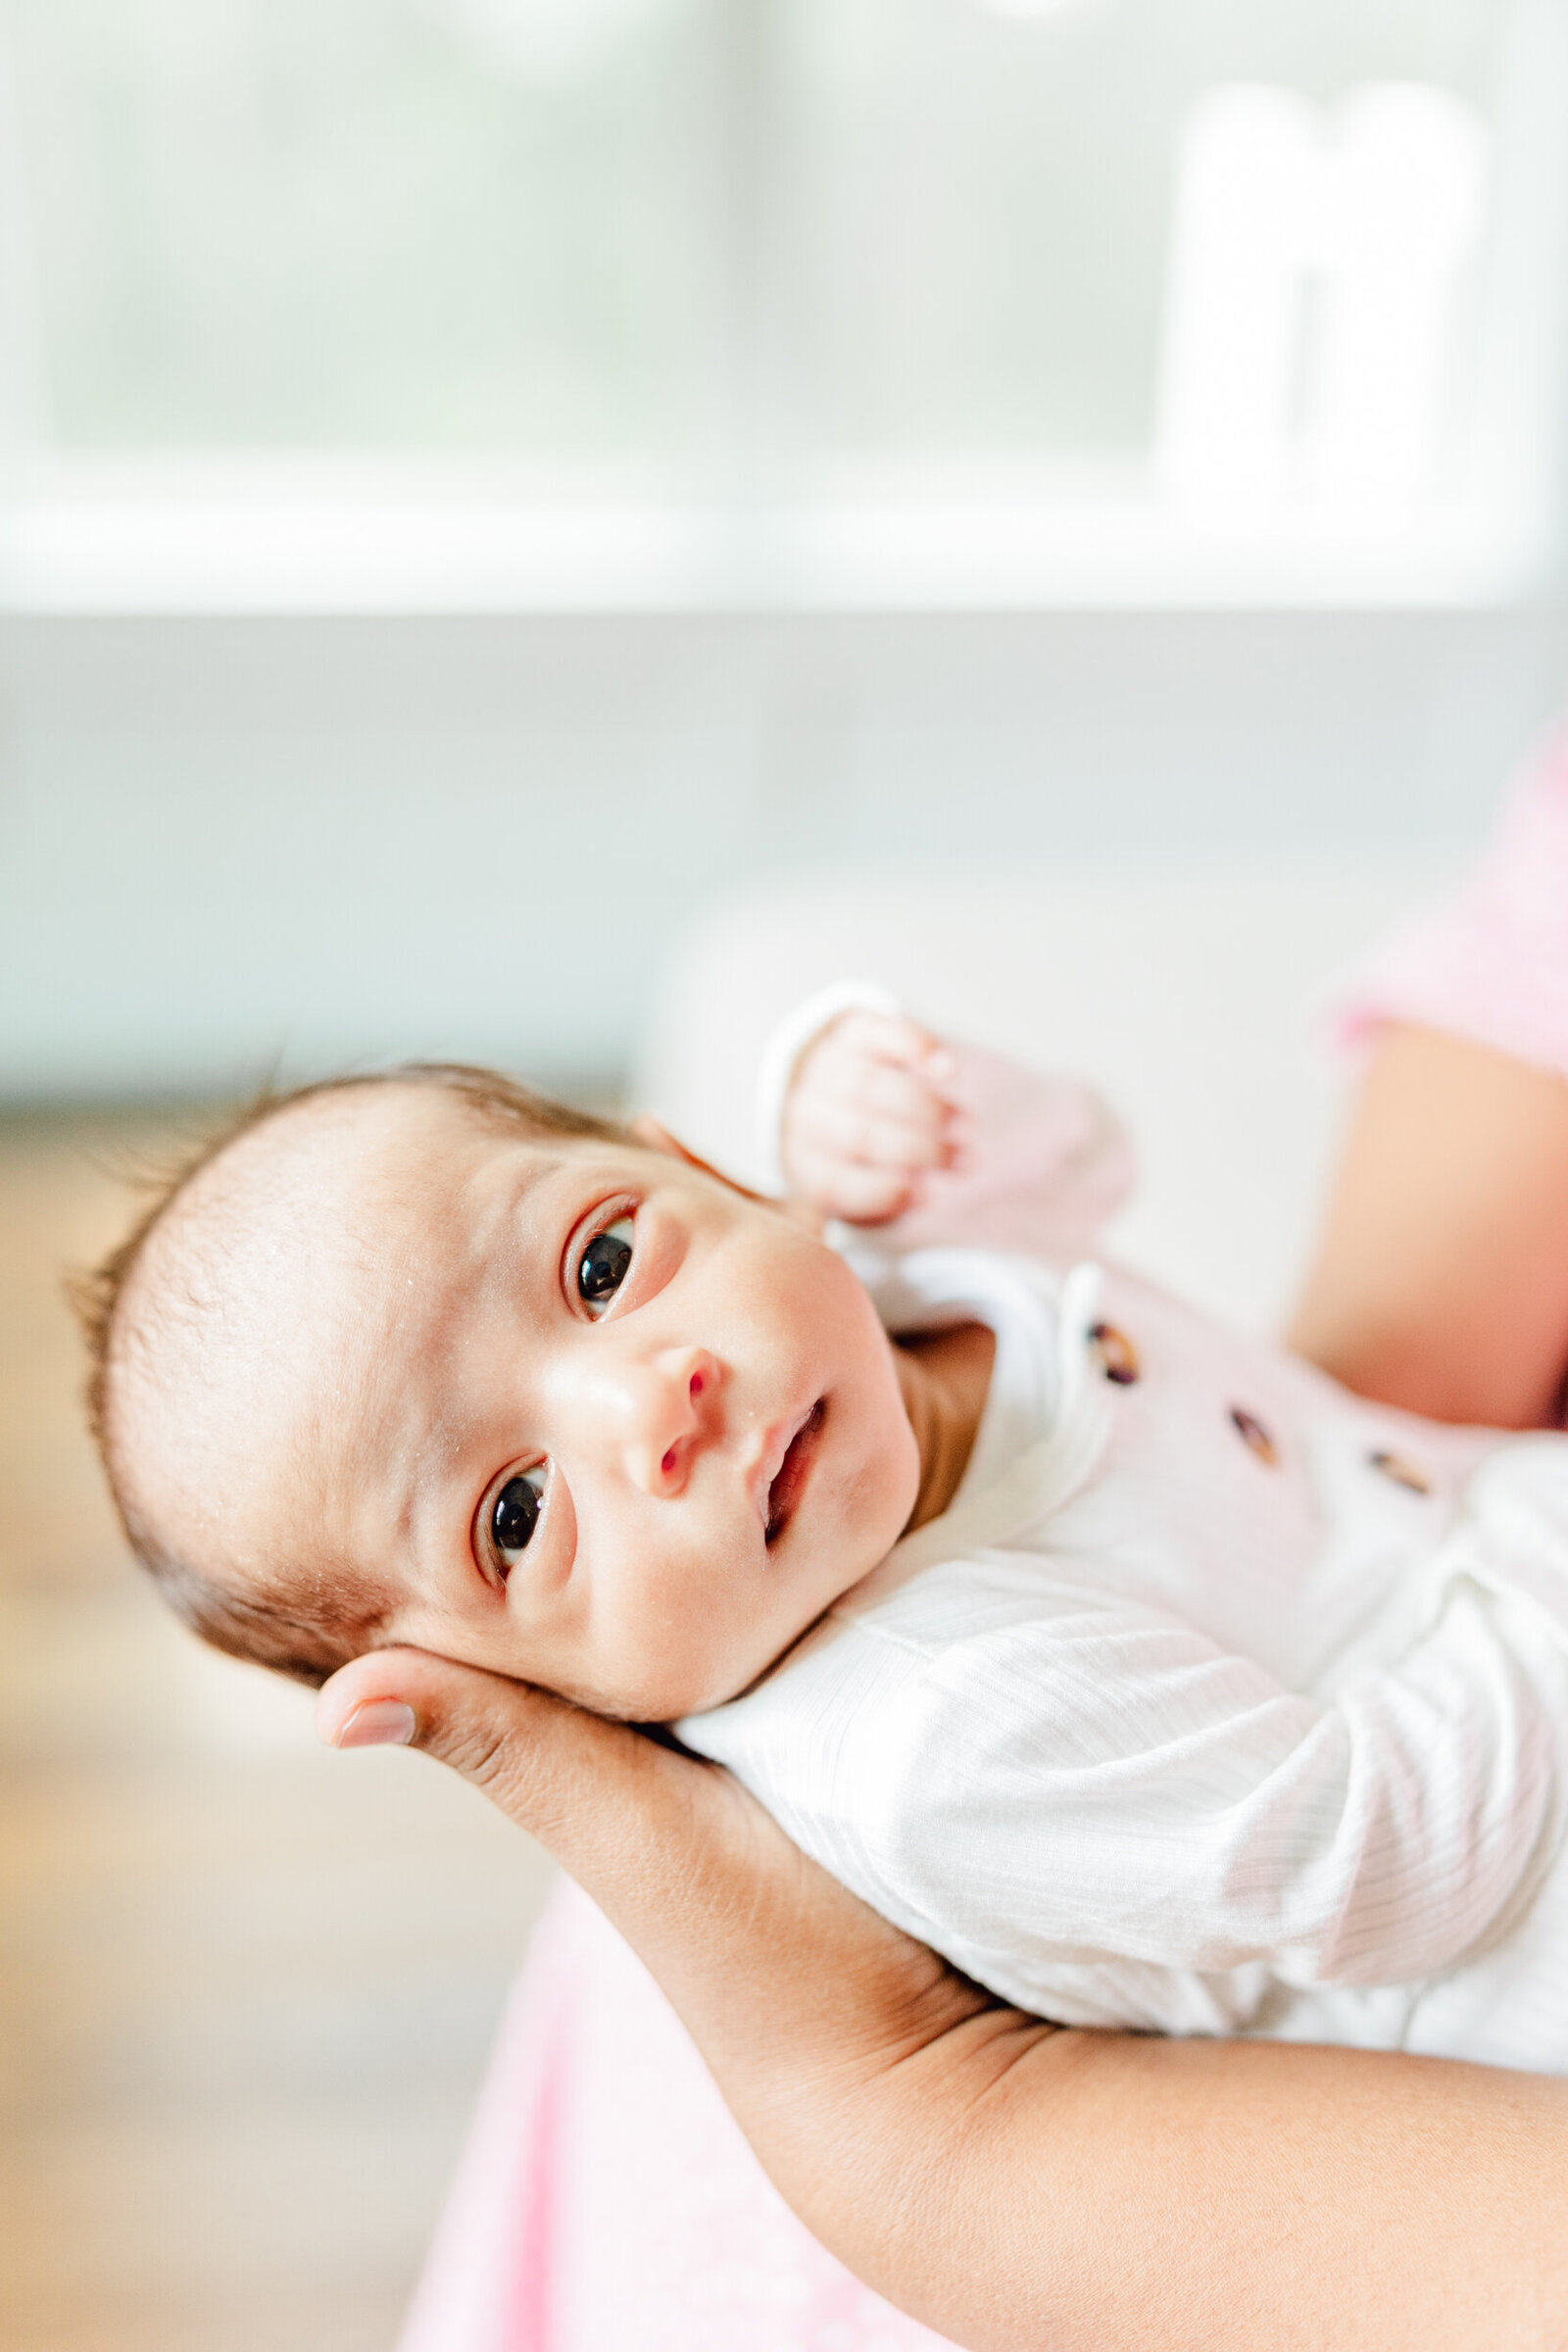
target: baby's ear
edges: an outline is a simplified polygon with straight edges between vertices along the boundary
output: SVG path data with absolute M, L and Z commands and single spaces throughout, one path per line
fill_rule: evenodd
M 672 1157 L 748 1199 L 769 1206 L 783 1208 L 786 1204 L 770 1196 L 762 1195 L 740 1183 L 690 1150 L 650 1114 L 640 1114 L 630 1122 L 629 1132 L 641 1146 Z

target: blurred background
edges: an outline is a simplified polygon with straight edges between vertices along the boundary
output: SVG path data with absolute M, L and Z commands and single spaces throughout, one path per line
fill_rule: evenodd
M 0 0 L 0 1629 L 14 1689 L 4 1715 L 3 2158 L 15 2238 L 0 2270 L 0 2333 L 15 2352 L 350 2352 L 390 2343 L 544 1867 L 464 1791 L 401 1758 L 317 1756 L 299 1696 L 194 1652 L 132 1579 L 80 1440 L 59 1268 L 105 1246 L 126 1215 L 120 1172 L 258 1081 L 417 1053 L 498 1059 L 580 1100 L 614 1102 L 643 1071 L 681 943 L 800 889 L 1027 871 L 1116 886 L 1231 861 L 1412 889 L 1461 860 L 1568 679 L 1568 0 Z

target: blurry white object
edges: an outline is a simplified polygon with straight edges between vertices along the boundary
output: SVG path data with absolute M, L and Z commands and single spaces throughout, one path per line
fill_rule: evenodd
M 1488 137 L 1474 114 L 1451 95 L 1431 87 L 1387 84 L 1354 91 L 1339 110 L 1318 249 L 1318 329 L 1307 430 L 1311 487 L 1328 502 L 1393 507 L 1415 500 L 1433 486 L 1457 394 L 1458 319 L 1467 270 L 1480 241 L 1488 162 Z
M 1180 506 L 1220 518 L 1255 516 L 1297 492 L 1327 508 L 1397 510 L 1434 487 L 1456 394 L 1457 324 L 1468 268 L 1480 239 L 1489 139 L 1473 109 L 1435 85 L 1363 85 L 1329 115 L 1281 87 L 1239 85 L 1209 91 L 1191 113 L 1180 139 L 1159 397 L 1157 463 L 1164 489 Z
M 853 873 L 733 898 L 695 932 L 670 967 L 653 1007 L 634 1097 L 717 1164 L 756 1176 L 751 1089 L 760 1047 L 777 1018 L 812 988 L 849 973 L 875 976 L 931 1025 L 1035 1065 L 1084 1076 L 1100 1087 L 1130 1125 L 1142 1169 L 1132 1207 L 1112 1231 L 1111 1249 L 1216 1310 L 1251 1323 L 1279 1321 L 1297 1283 L 1325 1184 L 1345 1080 L 1313 1036 L 1307 1009 L 1328 976 L 1437 883 L 1417 861 L 1217 859 L 1144 874 L 1063 866 L 954 879 L 924 867 L 893 881 Z
M 1291 432 L 1306 222 L 1317 157 L 1317 117 L 1307 101 L 1280 88 L 1236 86 L 1211 92 L 1193 110 L 1179 144 L 1158 407 L 1156 463 L 1163 484 L 1176 503 L 1203 512 L 1247 514 L 1271 501 L 1284 484 Z

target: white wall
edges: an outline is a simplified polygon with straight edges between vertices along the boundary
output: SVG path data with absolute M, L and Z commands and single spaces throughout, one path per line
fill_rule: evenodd
M 624 1067 L 663 945 L 725 883 L 832 859 L 975 861 L 1115 854 L 1142 862 L 1224 848 L 1458 852 L 1482 830 L 1508 766 L 1568 687 L 1568 629 L 1559 611 L 1311 614 L 352 619 L 10 618 L 0 623 L 0 1095 L 12 1100 L 242 1087 L 279 1061 L 291 1073 L 394 1054 L 448 1053 L 506 1058 L 543 1078 L 611 1079 Z

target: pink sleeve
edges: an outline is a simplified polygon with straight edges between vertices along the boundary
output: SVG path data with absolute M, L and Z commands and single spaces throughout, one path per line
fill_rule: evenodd
M 964 1118 L 964 1166 L 926 1175 L 915 1206 L 891 1224 L 854 1231 L 900 1250 L 954 1243 L 1068 1260 L 1092 1251 L 1102 1227 L 1126 1201 L 1136 1174 L 1132 1148 L 1119 1120 L 1093 1089 L 1074 1079 L 1043 1074 L 972 1046 L 953 1042 L 954 1075 L 945 1089 Z
M 1565 726 L 1527 771 L 1506 805 L 1497 829 L 1480 861 L 1454 895 L 1386 940 L 1351 977 L 1341 998 L 1340 1036 L 1354 1045 L 1384 1021 L 1437 1029 L 1497 1050 L 1528 1063 L 1568 1077 L 1568 731 Z
M 1070 1259 L 1091 1250 L 1104 1223 L 1124 1204 L 1134 1185 L 1135 1157 L 1120 1121 L 1096 1092 L 1079 1080 L 1040 1072 L 958 1040 L 943 1040 L 954 1068 L 942 1089 L 961 1116 L 963 1166 L 930 1171 L 922 1178 L 915 1205 L 896 1221 L 847 1229 L 856 1237 L 901 1250 L 950 1244 L 1019 1250 L 1030 1255 Z M 890 991 L 874 981 L 849 980 L 812 993 L 776 1026 L 763 1049 L 756 1088 L 756 1160 L 775 1189 L 784 1191 L 780 1139 L 787 1098 L 806 1051 L 844 1012 L 861 1008 L 894 1017 L 904 1009 Z

